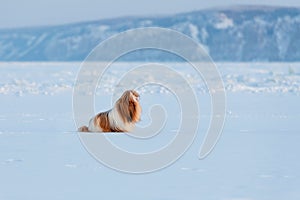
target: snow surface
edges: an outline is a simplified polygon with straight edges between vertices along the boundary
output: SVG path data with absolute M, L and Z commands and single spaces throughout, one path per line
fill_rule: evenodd
M 154 173 L 138 175 L 120 173 L 104 166 L 90 156 L 82 145 L 77 134 L 72 115 L 72 89 L 80 63 L 0 63 L 0 69 L 2 76 L 0 80 L 0 200 L 37 199 L 150 199 L 164 199 L 248 200 L 300 200 L 299 130 L 300 110 L 299 98 L 300 86 L 300 63 L 217 63 L 224 81 L 227 95 L 227 116 L 223 134 L 212 153 L 202 161 L 197 156 L 211 117 L 210 97 L 203 81 L 184 63 L 167 63 L 187 78 L 197 92 L 200 110 L 200 122 L 198 135 L 194 143 L 181 159 L 169 167 Z M 141 125 L 149 123 L 148 110 L 153 103 L 160 103 L 165 106 L 169 116 L 166 128 L 159 136 L 146 140 L 137 140 L 122 134 L 110 136 L 114 142 L 123 147 L 137 150 L 142 146 L 143 150 L 150 151 L 166 144 L 178 127 L 178 104 L 167 90 L 156 87 L 145 87 L 140 89 L 143 112 Z M 96 92 L 96 97 L 99 101 L 96 106 L 97 111 L 111 108 L 109 94 L 113 91 L 121 74 L 137 63 L 118 63 L 108 71 Z M 152 77 L 141 77 L 141 82 Z
M 62 63 L 17 63 L 0 63 L 0 73 L 6 75 L 0 79 L 0 94 L 21 96 L 26 94 L 43 95 L 51 95 L 67 93 L 72 93 L 74 82 L 81 63 L 72 62 Z M 236 64 L 232 63 L 217 63 L 227 92 L 273 93 L 292 93 L 298 95 L 300 94 L 300 63 L 240 63 Z M 143 63 L 120 63 L 112 65 L 104 75 L 102 83 L 98 87 L 100 93 L 108 94 L 112 92 L 116 86 L 120 77 L 134 67 L 141 65 Z M 208 93 L 207 89 L 202 79 L 190 65 L 185 63 L 162 63 L 173 68 L 181 73 L 199 93 Z M 156 90 L 144 88 L 143 93 L 162 92 L 166 90 Z M 141 77 L 137 82 L 151 81 L 153 77 L 149 76 L 147 77 Z

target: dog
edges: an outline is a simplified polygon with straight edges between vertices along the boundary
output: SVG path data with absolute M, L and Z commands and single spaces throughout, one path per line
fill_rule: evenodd
M 83 126 L 78 129 L 79 132 L 131 132 L 135 126 L 136 122 L 140 121 L 141 113 L 141 107 L 139 101 L 139 95 L 136 91 L 132 90 L 126 90 L 123 94 L 117 101 L 112 109 L 105 112 L 102 112 L 90 119 L 88 126 Z

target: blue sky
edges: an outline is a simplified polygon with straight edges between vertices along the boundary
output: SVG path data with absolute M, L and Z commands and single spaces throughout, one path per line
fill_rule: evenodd
M 300 7 L 300 0 L 239 0 L 186 0 L 111 0 L 107 1 L 99 0 L 22 0 L 1 0 L 0 13 L 0 28 L 25 27 L 29 26 L 48 25 L 62 24 L 76 22 L 109 18 L 132 15 L 149 15 L 153 16 L 158 15 L 163 15 L 198 10 L 212 7 L 236 5 L 240 4 L 255 5 L 268 5 L 295 6 Z

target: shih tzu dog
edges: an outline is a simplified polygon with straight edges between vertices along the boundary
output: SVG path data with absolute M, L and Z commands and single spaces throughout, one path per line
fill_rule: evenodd
M 136 91 L 132 90 L 127 90 L 123 94 L 117 101 L 112 109 L 105 112 L 100 113 L 90 119 L 88 127 L 87 126 L 83 126 L 78 129 L 78 131 L 83 132 L 128 132 L 132 131 L 136 122 L 140 121 L 141 111 L 141 107 L 139 103 L 139 95 Z

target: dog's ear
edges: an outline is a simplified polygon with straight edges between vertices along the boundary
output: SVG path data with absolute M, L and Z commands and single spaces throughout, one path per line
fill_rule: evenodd
M 129 112 L 130 112 L 131 120 L 131 121 L 135 123 L 139 121 L 140 121 L 141 112 L 141 108 L 139 102 L 139 95 L 136 91 L 132 90 L 130 92 Z
M 124 122 L 126 122 L 131 121 L 130 110 L 129 111 L 130 97 L 130 91 L 125 91 L 118 101 L 116 102 L 116 106 L 120 115 L 122 118 Z

